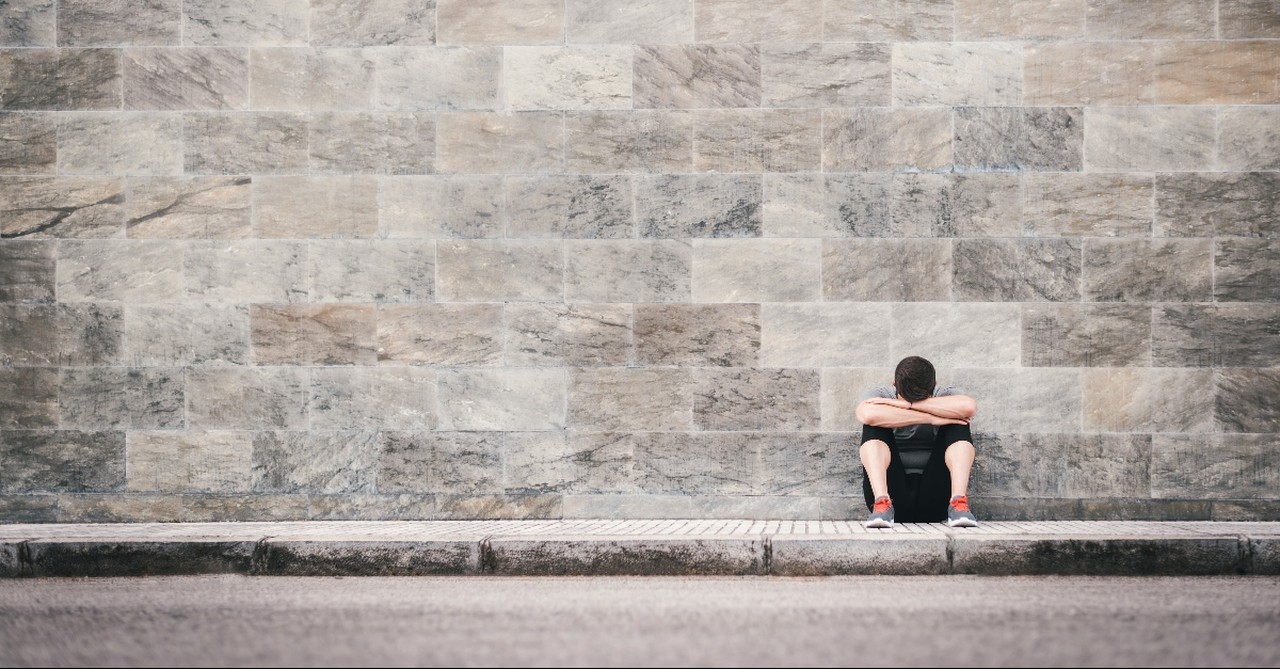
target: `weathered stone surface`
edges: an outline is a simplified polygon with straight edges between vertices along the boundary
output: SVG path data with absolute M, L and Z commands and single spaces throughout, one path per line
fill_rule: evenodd
M 604 516 L 621 519 L 684 518 L 693 517 L 693 499 L 687 496 L 669 495 L 647 495 L 609 494 L 607 495 L 565 495 L 563 499 L 563 518 L 596 518 Z
M 747 43 L 771 40 L 784 41 L 797 41 L 815 38 L 822 30 L 822 12 L 813 10 L 810 3 L 803 0 L 699 0 L 695 5 L 695 40 L 701 42 L 718 42 Z
M 134 110 L 239 110 L 247 108 L 249 97 L 249 55 L 247 49 L 216 47 L 184 47 L 180 48 L 144 48 L 126 49 L 122 56 L 123 94 L 124 108 Z
M 91 113 L 71 113 L 60 115 L 58 125 L 58 172 L 65 174 L 106 175 L 173 175 L 181 173 L 183 162 L 181 144 L 181 118 L 175 114 L 139 112 L 113 114 Z
M 660 238 L 706 237 L 756 237 L 760 235 L 763 189 L 761 177 L 750 175 L 698 175 L 670 174 L 636 178 L 636 210 L 640 236 Z
M 1024 366 L 1049 367 L 1143 367 L 1153 363 L 1153 336 L 1152 311 L 1146 304 L 1032 304 L 1022 304 L 1021 333 L 1021 362 Z
M 124 361 L 131 366 L 170 366 L 243 365 L 249 362 L 249 321 L 248 308 L 244 306 L 194 303 L 171 305 L 130 305 L 125 308 L 124 329 Z
M 1193 498 L 1216 499 L 1228 498 L 1277 499 L 1280 495 L 1280 468 L 1271 435 L 1252 434 L 1212 435 L 1158 434 L 1152 436 L 1152 496 L 1158 498 Z
M 1023 100 L 1024 104 L 1047 105 L 1113 105 L 1152 104 L 1157 102 L 1156 77 L 1156 46 L 1147 42 L 1065 42 L 1036 44 L 1025 49 Z
M 308 132 L 306 115 L 294 112 L 259 112 L 245 113 L 209 112 L 183 114 L 184 169 L 187 174 L 273 174 L 305 172 L 308 166 Z
M 563 251 L 561 243 L 554 241 L 440 241 L 437 246 L 437 296 L 442 301 L 494 302 L 499 301 L 561 301 L 563 297 Z
M 1220 2 L 1218 9 L 1218 23 L 1221 37 L 1226 39 L 1247 38 L 1280 38 L 1280 10 L 1269 0 L 1231 0 L 1227 2 Z
M 312 302 L 394 303 L 431 301 L 434 293 L 435 243 L 431 241 L 405 240 L 345 240 L 341 241 L 311 241 L 308 250 Z
M 1019 236 L 1022 232 L 1024 212 L 1021 179 L 1015 174 L 988 173 L 944 175 L 920 174 L 894 174 L 891 234 L 897 236 L 945 237 L 990 236 Z
M 60 46 L 75 47 L 140 45 L 152 46 L 177 45 L 180 37 L 182 6 L 181 0 L 146 0 L 142 2 L 129 2 L 125 0 L 59 0 L 57 4 L 57 41 Z
M 1090 499 L 1123 498 L 1145 499 L 1153 495 L 1152 475 L 1153 463 L 1153 436 L 1144 434 L 1103 434 L 1074 436 L 1069 439 L 1066 454 L 1066 473 L 1063 492 L 1065 497 Z
M 893 44 L 893 101 L 895 105 L 918 106 L 944 105 L 989 106 L 1013 105 L 1022 103 L 1023 60 L 1021 46 L 1013 43 L 923 43 L 906 42 Z
M 565 299 L 570 302 L 610 302 L 653 303 L 690 301 L 692 252 L 689 242 L 677 240 L 593 240 L 566 242 Z
M 850 368 L 821 368 L 821 412 L 822 416 L 821 429 L 826 432 L 853 432 L 860 435 L 863 426 L 854 414 L 863 394 L 872 387 L 892 384 L 895 372 L 891 366 L 884 367 Z M 866 504 L 862 504 L 864 512 Z
M 1075 239 L 960 239 L 954 243 L 954 295 L 956 299 L 975 301 L 1075 301 L 1080 299 L 1081 263 L 1081 243 Z
M 250 489 L 253 441 L 248 432 L 133 432 L 128 435 L 128 490 L 150 492 L 246 492 Z
M 635 236 L 632 181 L 628 176 L 580 176 L 508 177 L 505 182 L 505 194 L 507 216 L 506 233 L 507 238 L 627 238 Z
M 816 170 L 820 167 L 821 144 L 821 111 L 736 109 L 732 110 L 705 110 L 696 112 L 693 139 L 694 170 L 702 172 L 789 172 Z
M 1008 38 L 1036 40 L 1076 38 L 1084 37 L 1086 0 L 955 0 L 955 37 L 960 40 L 977 39 Z
M 763 542 L 759 537 L 705 538 L 683 537 L 662 537 L 606 540 L 562 538 L 537 539 L 496 537 L 489 542 L 494 558 L 494 570 L 497 574 L 532 576 L 615 575 L 755 575 L 763 573 Z
M 1186 537 L 1147 537 L 1104 540 L 1091 538 L 1013 537 L 967 535 L 956 537 L 952 546 L 952 570 L 958 574 L 1021 575 L 1055 574 L 1064 575 L 1105 575 L 1144 576 L 1169 574 L 1192 575 L 1235 575 L 1240 565 L 1238 538 Z
M 868 324 L 867 330 L 881 329 L 891 341 L 889 358 L 896 361 L 909 355 L 919 355 L 942 367 L 1015 367 L 1020 359 L 1020 308 L 1011 304 L 920 303 L 893 304 L 890 323 Z
M 0 512 L 9 523 L 48 523 L 57 522 L 57 512 L 58 496 L 54 494 L 28 494 L 0 495 Z M 6 575 L 4 561 L 9 559 L 8 568 L 13 569 L 17 559 L 16 546 L 11 545 L 0 551 L 13 549 L 8 555 L 0 558 L 0 575 L 13 576 L 18 574 L 10 570 Z
M 33 575 L 44 577 L 129 577 L 216 574 L 247 574 L 251 573 L 256 542 L 252 541 L 205 539 L 126 541 L 108 539 L 60 540 L 33 541 L 28 547 Z M 173 518 L 167 516 L 160 519 L 172 522 Z
M 93 430 L 116 429 L 182 429 L 185 425 L 184 376 L 180 368 L 72 367 L 62 369 L 59 395 L 60 427 Z
M 356 3 L 345 0 L 311 0 L 310 5 L 309 30 L 310 43 L 315 46 L 428 46 L 435 43 L 436 21 L 436 0 L 375 0 Z
M 3 141 L 0 145 L 0 174 L 14 174 L 27 175 L 52 174 L 56 167 L 57 147 L 57 122 L 54 114 L 40 113 L 18 113 L 2 112 L 0 116 L 0 137 Z
M 191 243 L 185 257 L 185 278 L 188 298 L 221 303 L 280 303 L 299 302 L 307 299 L 307 265 L 308 249 L 305 242 L 280 240 L 254 240 Z
M 566 15 L 565 39 L 568 44 L 585 43 L 655 44 L 686 43 L 694 41 L 694 14 L 692 0 L 655 0 L 643 3 L 635 3 L 628 0 L 569 0 L 565 3 Z
M 1273 103 L 1280 102 L 1280 92 L 1273 83 L 1280 70 L 1280 54 L 1271 41 L 1178 41 L 1157 43 L 1155 68 L 1157 102 L 1168 104 L 1210 104 Z
M 565 150 L 565 135 L 562 115 L 551 112 L 529 112 L 506 114 L 475 112 L 440 113 L 437 117 L 437 171 L 452 173 L 511 173 L 556 172 L 560 170 Z
M 505 435 L 504 476 L 503 489 L 516 494 L 541 494 L 571 492 L 591 494 L 606 493 L 638 493 L 638 472 L 635 465 L 635 433 L 594 432 L 510 432 Z
M 1121 0 L 1087 0 L 1085 20 L 1085 37 L 1091 39 L 1162 39 L 1214 37 L 1216 15 L 1216 0 L 1189 0 L 1176 3 L 1154 2 L 1136 2 Z
M 181 521 L 190 523 L 205 522 L 271 522 L 305 520 L 309 519 L 307 495 L 261 495 L 250 493 L 214 493 L 206 494 L 192 493 L 181 496 Z
M 376 326 L 375 309 L 372 305 L 329 305 L 252 305 L 250 313 L 254 364 L 263 365 L 371 365 L 376 363 L 377 357 L 374 343 Z
M 253 195 L 254 203 L 253 226 L 258 236 L 272 238 L 328 238 L 373 237 L 377 231 L 377 180 L 371 177 L 352 176 L 318 177 L 285 176 L 255 178 Z
M 820 418 L 819 401 L 819 376 L 815 369 L 728 369 L 700 368 L 693 371 L 694 422 L 697 429 L 718 431 L 735 430 L 803 431 L 817 429 Z
M 506 307 L 506 351 L 504 361 L 507 366 L 620 366 L 629 364 L 632 359 L 632 306 L 628 305 L 574 303 L 570 304 L 511 304 Z
M 125 219 L 125 185 L 122 179 L 102 177 L 0 177 L 0 239 L 106 238 L 123 236 Z
M 570 376 L 567 425 L 571 430 L 605 430 L 690 431 L 693 427 L 693 399 L 691 370 L 685 369 L 653 368 L 584 368 L 573 370 Z
M 1222 109 L 1217 115 L 1218 147 L 1217 162 L 1222 170 L 1238 171 L 1261 170 L 1274 171 L 1280 168 L 1280 123 L 1280 108 L 1273 105 L 1262 107 L 1230 107 Z
M 252 366 L 254 367 L 202 368 L 188 370 L 186 378 L 187 420 L 191 428 L 218 430 L 304 429 L 308 427 L 308 393 L 310 370 L 293 368 Z
M 432 49 L 391 47 L 368 52 L 377 68 L 375 109 L 398 111 L 443 110 L 494 110 L 499 106 L 502 68 L 502 54 L 500 49 L 491 47 L 445 47 Z
M 1153 308 L 1152 335 L 1152 358 L 1155 366 L 1170 367 L 1270 367 L 1280 365 L 1280 306 L 1264 304 L 1165 304 Z
M 692 501 L 692 516 L 701 519 L 754 519 L 777 520 L 804 520 L 823 517 L 821 511 L 821 497 L 775 496 L 750 495 L 744 496 L 716 495 L 714 496 L 693 496 Z
M 5 432 L 0 447 L 0 491 L 7 493 L 52 492 L 85 492 L 121 490 L 125 483 L 125 434 L 121 432 L 94 432 L 71 430 L 22 430 Z
M 1098 435 L 1090 437 L 1070 434 L 990 433 L 974 434 L 974 442 L 978 452 L 971 475 L 970 489 L 986 497 L 1035 498 L 1039 497 L 1060 498 L 1066 495 L 1067 481 L 1073 472 L 1069 470 L 1068 459 L 1081 442 L 1089 438 L 1099 442 L 1120 438 L 1113 435 Z
M 766 237 L 845 237 L 888 236 L 892 227 L 892 178 L 885 174 L 801 174 L 797 175 L 766 175 L 764 185 L 763 232 Z
M 654 494 L 670 494 L 741 495 L 751 493 L 758 466 L 758 446 L 748 434 L 719 432 L 710 434 L 644 433 L 635 435 L 634 443 L 638 485 L 643 492 Z
M 881 106 L 889 105 L 891 84 L 890 71 L 891 51 L 889 45 L 882 43 L 774 43 L 762 46 L 761 54 L 762 72 L 762 102 L 764 106 L 779 108 Z
M 1153 240 L 1131 239 L 1122 240 L 1086 239 L 1084 246 L 1084 262 L 1083 283 L 1085 299 L 1092 301 L 1209 301 L 1211 294 L 1212 255 L 1210 242 L 1205 240 L 1157 239 Z
M 383 367 L 379 368 L 319 368 L 311 371 L 307 414 L 309 421 L 303 425 L 318 430 L 344 430 L 377 428 L 398 429 L 436 429 L 438 422 L 436 383 L 437 377 L 435 370 L 408 367 Z
M 153 493 L 61 493 L 58 498 L 57 522 L 70 523 L 174 522 L 182 517 L 182 499 L 173 495 Z
M 1280 368 L 1228 368 L 1214 371 L 1214 414 L 1219 432 L 1274 433 L 1280 428 L 1280 409 L 1275 402 L 1276 393 L 1280 391 Z M 1209 393 L 1206 387 L 1200 385 L 1202 395 Z
M 760 363 L 762 367 L 801 367 L 808 368 L 837 367 L 861 367 L 888 364 L 890 307 L 882 303 L 815 303 L 811 304 L 762 304 Z
M 634 335 L 637 362 L 642 365 L 663 366 L 703 366 L 750 367 L 756 364 L 760 346 L 760 304 L 713 304 L 699 305 L 677 304 L 636 304 L 634 320 Z
M 309 539 L 272 538 L 267 541 L 265 574 L 288 576 L 412 576 L 477 573 L 480 569 L 480 544 L 477 540 L 347 541 L 316 541 Z
M 829 301 L 945 301 L 950 299 L 953 264 L 950 240 L 887 240 L 823 240 L 823 299 Z
M 1214 297 L 1216 301 L 1270 302 L 1280 302 L 1280 242 L 1273 240 L 1249 239 L 1223 239 L 1216 242 L 1213 269 Z
M 682 172 L 692 169 L 693 115 L 686 112 L 658 110 L 638 110 L 633 112 L 610 111 L 567 112 L 564 119 L 565 145 L 565 165 L 568 170 L 587 173 Z
M 178 242 L 155 240 L 69 240 L 59 244 L 56 273 L 58 296 L 62 302 L 115 301 L 134 303 L 175 302 L 182 298 L 184 291 L 184 247 Z
M 0 88 L 0 108 L 7 110 L 102 110 L 119 109 L 121 104 L 121 72 L 119 49 L 53 49 L 35 48 L 31 49 L 6 49 L 0 52 Z
M 231 4 L 216 0 L 183 0 L 183 39 L 185 44 L 202 45 L 240 45 L 289 46 L 306 44 L 308 36 L 308 0 L 259 0 L 250 5 Z
M 484 369 L 442 370 L 439 375 L 440 427 L 445 430 L 556 430 L 565 428 L 568 376 L 564 369 L 525 369 L 513 368 L 493 370 Z
M 942 536 L 901 535 L 886 537 L 868 535 L 841 537 L 825 537 L 783 536 L 772 537 L 771 544 L 770 575 L 813 577 L 845 575 L 920 575 L 949 573 L 948 540 Z
M 5 20 L 0 28 L 0 46 L 34 47 L 39 46 L 54 46 L 56 41 L 56 0 L 12 0 L 7 4 Z
M 251 177 L 153 177 L 129 179 L 128 196 L 125 202 L 126 217 L 125 226 L 127 236 L 136 238 L 203 239 L 241 239 L 249 236 L 251 231 Z
M 53 368 L 11 367 L 0 367 L 0 429 L 21 429 L 54 428 L 58 427 L 58 400 L 60 381 L 59 371 Z
M 950 171 L 953 161 L 953 147 L 949 109 L 871 108 L 827 110 L 823 111 L 823 170 L 830 172 Z
M 954 123 L 955 171 L 1049 171 L 1054 172 L 1079 171 L 1083 169 L 1084 130 L 1085 114 L 1080 107 L 962 107 L 956 109 Z
M 816 302 L 821 296 L 821 267 L 822 247 L 819 239 L 791 239 L 787 240 L 759 239 L 719 240 L 698 239 L 693 241 L 692 294 L 694 302 L 724 303 L 731 302 Z
M 434 171 L 435 153 L 435 124 L 433 115 L 422 113 L 400 113 L 321 112 L 312 115 L 309 125 L 310 140 L 309 157 L 311 167 L 315 172 L 345 174 L 426 174 Z
M 1211 108 L 1162 106 L 1134 108 L 1120 107 L 1089 107 L 1082 121 L 1088 129 L 1083 150 L 1088 157 L 1087 166 L 1088 171 L 1185 171 L 1197 169 L 1212 163 L 1215 137 L 1214 112 Z
M 1153 181 L 1151 177 L 1122 174 L 1028 174 L 1025 183 L 1025 197 L 1026 233 L 1033 236 L 1150 237 L 1153 224 Z
M 748 441 L 758 445 L 760 459 L 753 488 L 763 495 L 787 496 L 782 499 L 798 496 L 833 496 L 848 494 L 858 487 L 861 468 L 853 435 L 843 434 L 814 433 L 758 434 L 747 434 Z M 803 518 L 812 519 L 816 515 L 810 514 Z
M 55 298 L 55 246 L 51 241 L 16 240 L 0 240 L 0 302 L 52 302 Z
M 706 108 L 759 106 L 761 98 L 761 62 L 759 48 L 753 45 L 732 44 L 728 45 L 649 45 L 636 47 L 634 58 L 634 104 L 636 108 Z
M 465 520 L 537 520 L 558 519 L 564 517 L 561 497 L 556 495 L 443 495 L 436 495 L 436 517 L 444 519 Z
M 380 453 L 377 466 L 379 492 L 442 493 L 464 495 L 502 493 L 502 464 L 503 440 L 501 434 L 478 432 L 383 432 L 380 438 Z
M 620 46 L 556 46 L 552 47 L 508 47 L 504 49 L 504 82 L 507 104 L 515 110 L 598 109 L 630 109 L 632 100 L 632 49 Z
M 382 178 L 379 182 L 380 206 L 380 235 L 391 238 L 493 238 L 502 236 L 505 208 L 502 176 L 400 177 Z
M 496 304 L 433 304 L 429 305 L 388 305 L 379 308 L 377 318 L 377 357 L 381 364 L 420 364 L 445 366 L 464 365 L 498 365 L 502 360 L 504 336 L 503 306 Z
M 410 494 L 334 493 L 330 494 L 306 494 L 308 519 L 316 520 L 437 520 L 436 495 Z
M 123 350 L 123 307 L 104 303 L 34 305 L 0 304 L 0 360 L 0 364 L 8 366 L 75 366 L 120 364 Z
M 476 43 L 487 44 L 553 44 L 563 41 L 565 21 L 565 3 L 560 0 L 437 0 L 436 18 L 437 24 L 437 41 L 442 44 Z
M 954 371 L 949 382 L 961 388 L 978 402 L 978 414 L 971 423 L 973 430 L 980 433 L 1051 432 L 1075 433 L 1080 431 L 1082 406 L 1081 401 L 1082 378 L 1080 370 L 1071 369 L 1021 368 L 997 369 L 971 369 L 961 368 Z
M 1157 236 L 1192 237 L 1229 236 L 1280 238 L 1280 174 L 1263 172 L 1247 173 L 1208 173 L 1160 174 L 1156 176 L 1156 211 L 1155 228 Z
M 1213 371 L 1207 370 L 1150 368 L 1146 369 L 1085 369 L 1083 380 L 1084 430 L 1106 432 L 1208 432 L 1213 430 Z
M 257 432 L 253 437 L 253 491 L 258 492 L 281 493 L 374 493 L 379 461 L 379 433 L 375 431 L 312 432 Z
M 952 2 L 932 0 L 823 0 L 824 37 L 828 41 L 861 41 L 882 42 L 948 40 L 952 38 L 954 19 Z

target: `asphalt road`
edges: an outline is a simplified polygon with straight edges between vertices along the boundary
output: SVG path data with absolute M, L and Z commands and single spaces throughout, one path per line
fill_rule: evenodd
M 130 579 L 49 579 L 0 581 L 0 666 L 865 666 L 888 665 L 973 666 L 1280 666 L 1280 577 L 925 577 L 732 578 L 488 577 L 310 578 L 215 576 Z

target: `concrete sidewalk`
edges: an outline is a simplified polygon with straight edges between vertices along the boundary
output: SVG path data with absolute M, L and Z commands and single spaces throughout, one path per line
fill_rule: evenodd
M 1280 574 L 1280 522 L 1178 522 L 1120 521 L 988 522 L 977 528 L 952 529 L 940 524 L 901 524 L 889 530 L 866 530 L 857 522 L 827 521 L 677 520 L 536 520 L 532 521 L 455 521 L 79 524 L 0 525 L 0 577 L 49 576 L 129 576 L 228 573 L 259 575 L 411 575 L 434 574 L 556 575 L 713 575 L 970 574 L 1155 575 Z

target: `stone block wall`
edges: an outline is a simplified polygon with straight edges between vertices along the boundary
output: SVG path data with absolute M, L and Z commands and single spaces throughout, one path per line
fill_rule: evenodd
M 974 506 L 981 518 L 1280 518 L 1280 4 L 1261 0 L 7 0 L 0 16 L 0 521 L 705 517 L 862 518 L 855 404 L 864 387 L 887 382 L 898 358 L 923 354 L 979 401 Z

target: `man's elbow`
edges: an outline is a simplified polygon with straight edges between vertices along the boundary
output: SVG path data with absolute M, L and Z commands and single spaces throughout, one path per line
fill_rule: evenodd
M 972 398 L 967 396 L 963 396 L 963 400 L 958 408 L 958 409 L 966 418 L 970 418 L 977 414 L 977 402 Z
M 883 412 L 878 404 L 865 401 L 859 405 L 855 411 L 855 416 L 862 425 L 870 425 L 874 426 L 879 424 L 883 417 Z

